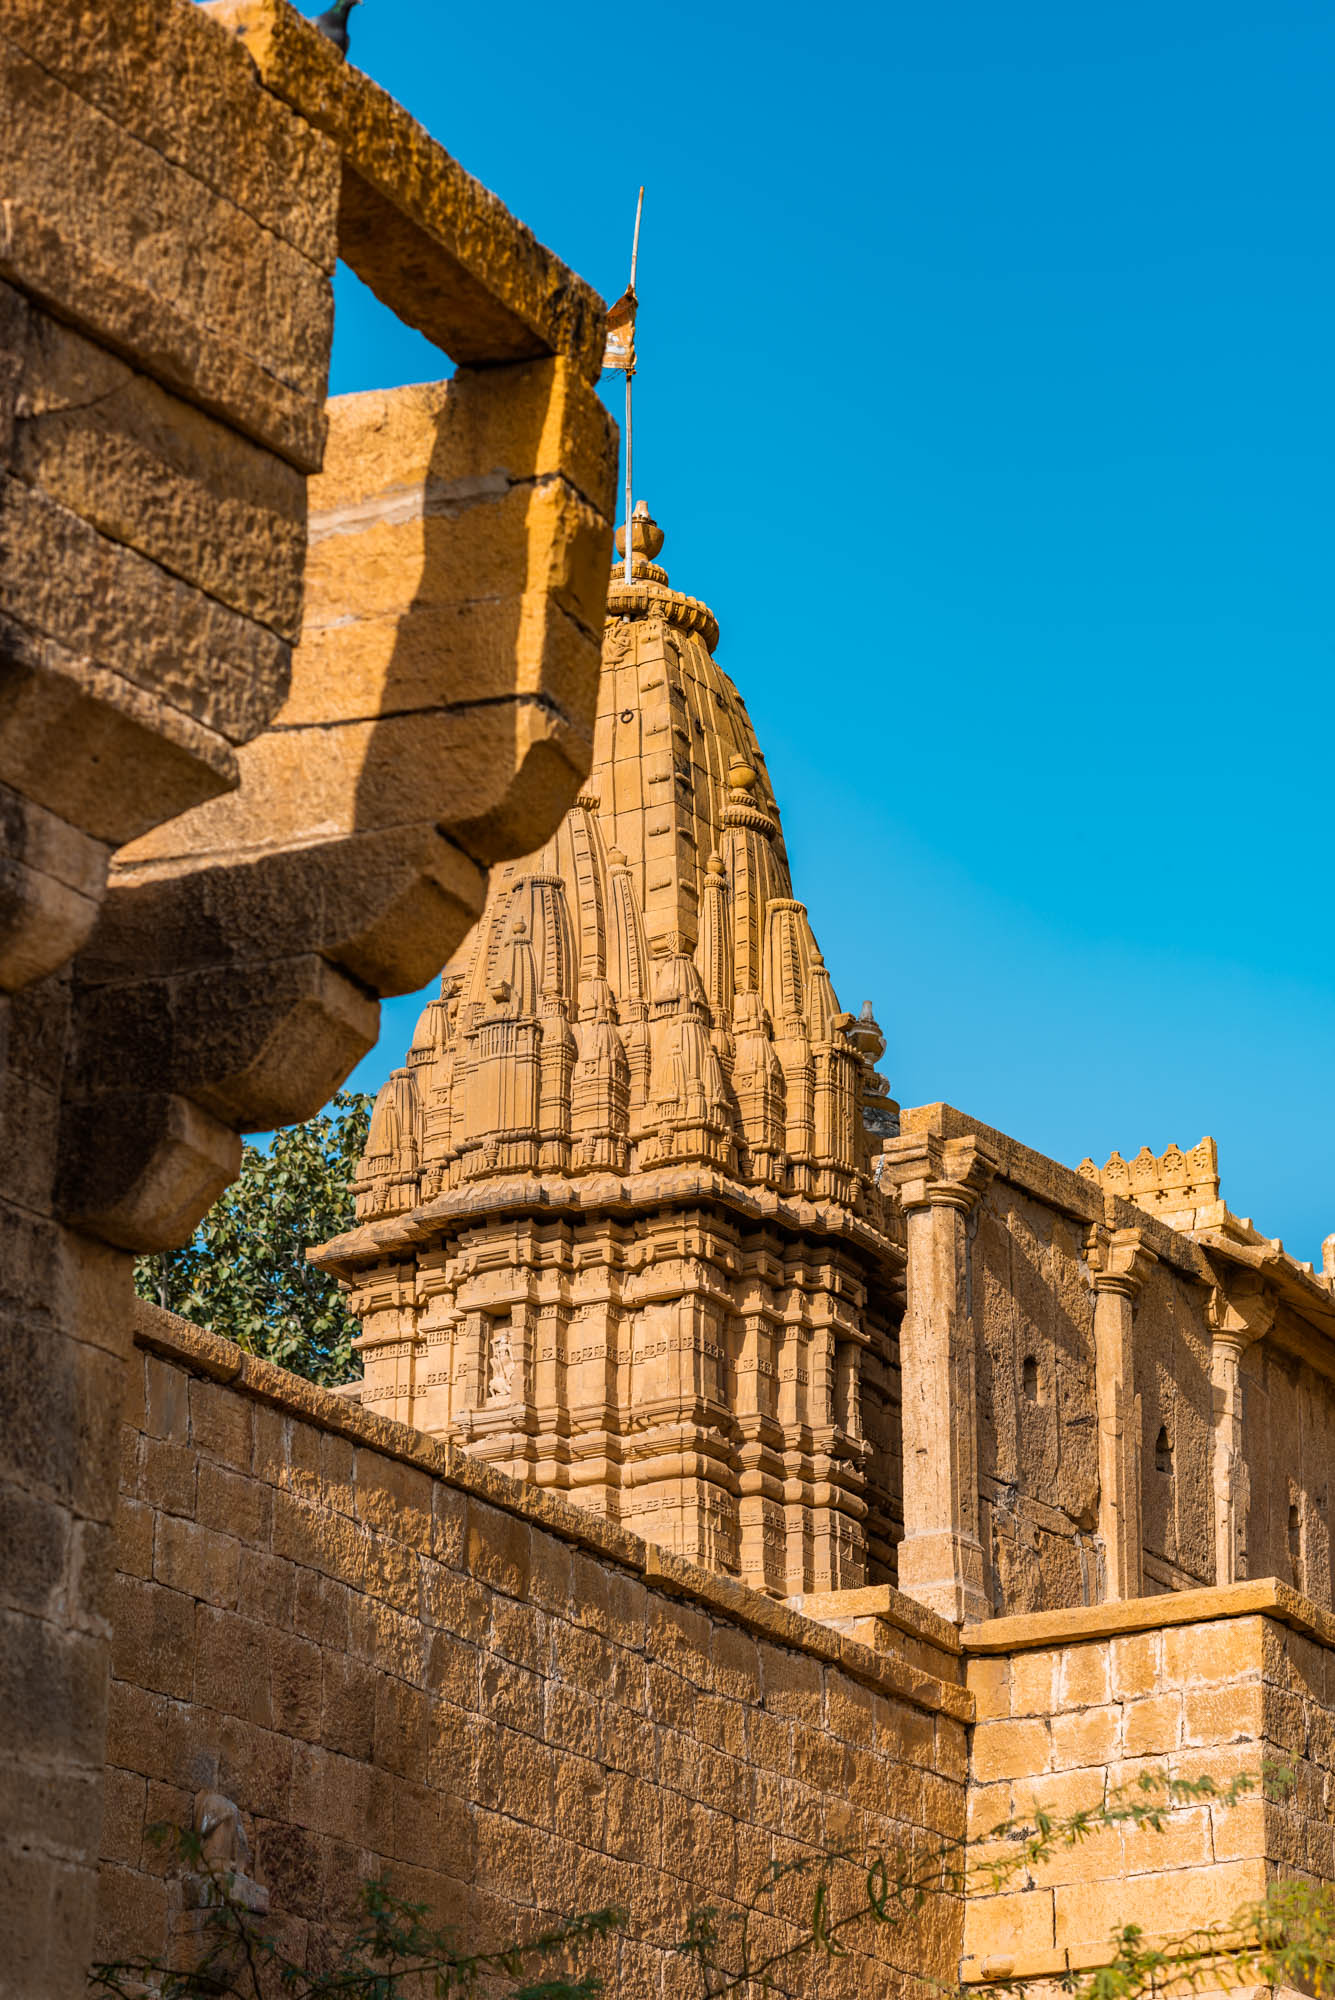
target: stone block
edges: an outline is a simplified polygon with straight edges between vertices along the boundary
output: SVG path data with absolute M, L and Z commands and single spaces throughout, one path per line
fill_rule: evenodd
M 376 1690 L 374 1757 L 380 1767 L 402 1777 L 415 1778 L 426 1768 L 432 1703 L 422 1690 L 387 1674 L 379 1679 Z
M 325 426 L 320 395 L 276 378 L 243 345 L 207 329 L 188 305 L 167 297 L 70 229 L 64 216 L 54 218 L 33 202 L 13 198 L 0 213 L 0 275 L 156 377 L 164 385 L 226 420 L 306 473 L 319 469 Z
M 72 957 L 93 929 L 105 883 L 108 848 L 7 786 L 0 786 L 0 989 L 15 992 L 53 973 Z M 11 1065 L 6 1074 L 0 1108 L 0 1132 L 8 1141 L 22 1129 L 28 1136 L 26 1147 L 11 1146 L 11 1196 L 36 1208 L 44 1206 L 53 1168 L 52 1147 L 58 1101 L 57 1094 Z
M 280 0 L 221 0 L 209 10 L 243 39 L 268 89 L 335 141 L 344 166 L 339 228 L 339 252 L 391 310 L 460 362 L 495 363 L 543 353 L 567 353 L 586 380 L 595 381 L 602 366 L 603 302 L 557 260 L 399 106 L 361 72 L 341 62 L 328 44 Z
M 84 17 L 30 0 L 6 0 L 4 28 L 13 42 L 96 109 L 326 271 L 333 271 L 340 175 L 336 145 L 282 105 L 263 87 L 243 46 L 204 9 L 184 9 L 170 0 L 139 0 L 109 16 Z
M 295 1613 L 297 1571 L 294 1565 L 243 1545 L 240 1557 L 236 1608 L 241 1615 L 282 1631 L 292 1626 Z
M 1174 1872 L 1155 1872 L 1135 1876 L 1134 1919 L 1149 1937 L 1169 1936 L 1214 1922 L 1225 1923 L 1242 1903 L 1262 1894 L 1264 1871 L 1260 1863 L 1233 1862 Z M 1067 1885 L 1054 1891 L 1055 1943 L 1073 1949 L 1107 1946 L 1115 1930 L 1128 1921 L 1128 1885 L 1120 1876 L 1111 1880 Z
M 1010 1712 L 1012 1716 L 1052 1714 L 1060 1704 L 1057 1694 L 1057 1672 L 1060 1654 L 1052 1651 L 1038 1650 L 1016 1654 L 1010 1661 Z
M 146 1820 L 147 1780 L 139 1774 L 112 1767 L 105 1771 L 103 1787 L 101 1858 L 130 1867 L 137 1866 L 141 1856 Z
M 10 111 L 0 143 L 0 165 L 47 226 L 113 268 L 130 273 L 165 308 L 244 355 L 278 382 L 313 400 L 324 396 L 331 331 L 332 295 L 328 273 L 112 119 L 0 33 L 0 72 Z M 135 358 L 152 366 L 150 345 Z M 93 324 L 103 336 L 114 330 Z
M 467 1568 L 474 1578 L 512 1597 L 523 1597 L 526 1593 L 531 1560 L 532 1531 L 525 1521 L 473 1498 L 468 1503 Z
M 1027 1720 L 1000 1720 L 977 1725 L 974 1739 L 973 1776 L 980 1783 L 1031 1776 L 1048 1769 L 1052 1760 L 1052 1742 L 1046 1720 Z
M 338 1651 L 325 1651 L 322 1656 L 322 1697 L 321 1741 L 327 1750 L 342 1757 L 361 1762 L 369 1761 L 373 1751 L 377 1674 L 371 1666 L 348 1658 Z
M 12 1609 L 46 1617 L 61 1608 L 68 1588 L 73 1523 L 67 1508 L 52 1500 L 5 1481 L 0 1482 L 0 1545 L 8 1552 L 0 1576 L 0 1603 Z
M 355 1459 L 355 1500 L 357 1519 L 375 1529 L 391 1535 L 409 1547 L 424 1552 L 431 1551 L 433 1535 L 433 1482 L 424 1471 L 373 1452 L 358 1450 Z
M 1110 1642 L 1112 1681 L 1112 1693 L 1115 1698 L 1132 1699 L 1156 1694 L 1160 1691 L 1161 1673 L 1162 1634 L 1153 1631 L 1116 1636 Z
M 1259 1681 L 1236 1685 L 1186 1689 L 1183 1695 L 1183 1742 L 1190 1744 L 1220 1744 L 1235 1741 L 1260 1741 L 1264 1733 L 1265 1693 Z
M 217 1463 L 205 1461 L 198 1467 L 197 1500 L 199 1518 L 206 1522 L 225 1523 L 227 1530 L 247 1550 L 262 1551 L 268 1548 L 272 1521 L 272 1501 L 270 1489 L 260 1480 L 251 1478 Z
M 306 542 L 305 480 L 293 466 L 200 411 L 76 331 L 31 308 L 16 356 L 17 377 L 9 470 L 115 543 L 119 542 L 293 645 L 299 635 Z
M 196 1703 L 266 1730 L 272 1725 L 273 1711 L 270 1685 L 268 1636 L 262 1626 L 231 1612 L 202 1603 L 197 1608 L 194 1647 L 193 1697 Z
M 966 1684 L 975 1701 L 977 1718 L 980 1722 L 1010 1717 L 1010 1661 L 1003 1657 L 992 1658 L 974 1656 L 967 1661 Z
M 118 1504 L 116 1530 L 116 1559 L 119 1570 L 129 1576 L 148 1581 L 153 1575 L 155 1525 L 157 1517 L 148 1503 L 123 1495 Z
M 141 1470 L 141 1496 L 156 1511 L 193 1517 L 196 1509 L 197 1489 L 197 1460 L 188 1445 L 172 1439 L 149 1437 L 144 1443 Z
M 247 1400 L 237 1395 L 230 1386 L 196 1378 L 191 1380 L 189 1390 L 191 1443 L 203 1457 L 217 1461 L 236 1471 L 250 1472 L 252 1450 L 251 1406 Z
M 1163 1635 L 1163 1668 L 1166 1684 L 1181 1687 L 1202 1683 L 1232 1683 L 1244 1674 L 1260 1671 L 1263 1623 L 1259 1616 L 1219 1620 L 1208 1624 L 1176 1626 L 1166 1629 Z
M 1079 1708 L 1106 1703 L 1111 1695 L 1109 1649 L 1106 1641 L 1065 1648 L 1060 1655 L 1057 1670 L 1056 1689 L 1058 1704 L 1065 1708 Z
M 482 1708 L 492 1712 L 483 1688 L 483 1654 L 473 1645 L 442 1632 L 432 1635 L 427 1656 L 425 1686 L 433 1696 L 444 1698 L 459 1707 L 471 1710 Z M 505 1662 L 488 1661 L 488 1668 L 498 1683 L 519 1670 L 506 1668 Z M 512 1713 L 503 1710 L 497 1713 L 497 1720 L 515 1721 Z M 539 1695 L 539 1712 L 533 1733 L 541 1733 L 541 1699 Z
M 184 1517 L 163 1515 L 158 1518 L 155 1545 L 153 1576 L 158 1583 L 223 1609 L 236 1609 L 238 1594 L 241 1545 L 230 1536 Z
M 4 682 L 0 705 L 0 782 L 25 795 L 33 809 L 45 810 L 98 841 L 116 845 L 237 782 L 234 751 L 224 737 L 124 674 L 0 611 L 0 661 Z M 0 510 L 0 536 L 11 525 Z
M 1051 1950 L 1054 1940 L 1054 1904 L 1051 1890 L 1035 1889 L 1018 1893 L 974 1898 L 967 1903 L 964 1922 L 964 1952 L 969 1959 L 1005 1959 L 1012 1965 L 1025 1956 Z
M 286 692 L 290 667 L 289 648 L 274 632 L 194 589 L 132 549 L 101 534 L 72 511 L 7 474 L 0 479 L 0 612 L 40 639 L 51 640 L 73 660 L 91 659 L 103 671 L 133 684 L 158 705 L 208 733 L 199 742 L 238 746 L 265 729 Z M 215 788 L 208 774 L 200 773 L 200 796 Z M 19 783 L 8 759 L 1 774 Z M 58 796 L 38 800 L 59 810 Z
M 1051 1728 L 1052 1762 L 1056 1770 L 1105 1765 L 1118 1753 L 1121 1741 L 1121 1709 L 1116 1704 L 1054 1716 Z
M 323 1656 L 319 1646 L 294 1634 L 270 1631 L 267 1636 L 272 1726 L 286 1734 L 314 1742 L 320 1739 L 322 1728 L 323 1678 Z
M 177 1247 L 188 1239 L 198 1221 L 240 1171 L 241 1143 L 237 1134 L 179 1094 L 156 1091 L 150 1094 L 121 1092 L 67 1102 L 63 1108 L 56 1199 L 59 1214 L 74 1227 L 121 1248 L 147 1252 Z
M 1182 1696 L 1175 1692 L 1127 1702 L 1123 1711 L 1123 1751 L 1128 1758 L 1165 1755 L 1179 1748 L 1182 1729 Z
M 156 1693 L 186 1700 L 192 1691 L 195 1666 L 195 1603 L 190 1596 L 155 1583 L 120 1577 L 113 1599 L 112 1669 L 117 1678 Z

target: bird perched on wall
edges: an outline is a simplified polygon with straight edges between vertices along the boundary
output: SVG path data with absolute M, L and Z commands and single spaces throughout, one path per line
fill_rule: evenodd
M 313 19 L 313 24 L 321 34 L 333 43 L 343 57 L 347 58 L 349 47 L 349 15 L 352 7 L 359 4 L 361 0 L 336 0 L 333 5 Z

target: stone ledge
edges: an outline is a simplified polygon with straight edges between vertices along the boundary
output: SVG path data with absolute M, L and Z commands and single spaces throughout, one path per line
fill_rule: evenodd
M 1172 1626 L 1261 1614 L 1271 1616 L 1326 1645 L 1335 1646 L 1335 1614 L 1307 1599 L 1283 1581 L 1272 1577 L 1088 1606 L 1012 1616 L 964 1626 L 961 1636 L 965 1656 L 1003 1654 L 1114 1637 Z
M 974 1721 L 975 1698 L 966 1690 L 853 1641 L 730 1578 L 715 1575 L 624 1530 L 604 1518 L 502 1474 L 450 1444 L 373 1413 L 343 1397 L 247 1353 L 233 1343 L 144 1300 L 135 1299 L 134 1344 L 336 1435 L 422 1470 L 438 1480 L 603 1559 L 617 1563 L 663 1594 L 685 1598 L 765 1639 L 832 1665 L 874 1692 L 969 1726 Z
M 551 1177 L 529 1174 L 481 1179 L 432 1198 L 405 1213 L 362 1224 L 320 1246 L 311 1258 L 319 1267 L 352 1276 L 360 1265 L 410 1256 L 419 1244 L 433 1242 L 443 1227 L 467 1228 L 478 1215 L 597 1213 L 624 1218 L 662 1205 L 694 1202 L 726 1208 L 747 1223 L 778 1223 L 792 1231 L 855 1243 L 900 1271 L 907 1260 L 903 1246 L 866 1219 L 834 1203 L 749 1183 L 713 1167 L 682 1165 L 618 1174 L 595 1170 L 583 1175 Z
M 802 1615 L 825 1624 L 835 1620 L 879 1619 L 905 1634 L 953 1655 L 963 1651 L 959 1628 L 889 1584 L 835 1591 L 801 1593 L 787 1601 Z
M 209 0 L 208 15 L 240 36 L 266 88 L 337 145 L 344 168 L 339 221 L 339 253 L 390 309 L 460 363 L 493 363 L 566 353 L 591 384 L 601 373 L 605 334 L 604 303 L 378 85 L 339 54 L 286 0 Z

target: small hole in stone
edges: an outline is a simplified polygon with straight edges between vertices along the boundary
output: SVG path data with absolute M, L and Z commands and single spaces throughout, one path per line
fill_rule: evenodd
M 1166 1427 L 1161 1425 L 1155 1444 L 1155 1465 L 1158 1472 L 1171 1475 L 1173 1469 L 1172 1460 L 1172 1447 Z
M 1024 1358 L 1022 1365 L 1022 1383 L 1024 1396 L 1031 1402 L 1039 1401 L 1039 1376 L 1037 1360 L 1034 1356 L 1030 1355 Z

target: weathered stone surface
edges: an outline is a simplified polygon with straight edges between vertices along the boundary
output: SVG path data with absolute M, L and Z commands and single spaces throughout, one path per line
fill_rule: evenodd
M 233 744 L 241 744 L 267 726 L 287 688 L 290 649 L 272 632 L 198 592 L 121 543 L 108 539 L 56 501 L 11 477 L 0 477 L 0 615 L 130 681 L 168 708 Z
M 74 322 L 138 367 L 284 457 L 304 473 L 318 469 L 326 425 L 318 398 L 274 378 L 263 365 L 233 341 L 200 325 L 187 310 L 160 295 L 25 201 L 15 198 L 0 205 L 0 276 Z
M 225 738 L 118 672 L 69 649 L 0 613 L 0 781 L 99 841 L 114 846 L 236 782 L 235 752 Z
M 0 10 L 0 32 L 117 126 L 129 132 L 327 272 L 333 269 L 340 176 L 337 146 L 280 103 L 262 85 L 243 46 L 203 8 L 181 6 L 174 0 L 131 0 L 110 10 L 52 7 L 39 0 L 5 0 Z
M 96 1080 L 112 1073 L 120 1091 L 176 1089 L 239 1129 L 267 1129 L 286 1118 L 312 1116 L 377 1036 L 378 1004 L 315 952 L 292 958 L 264 960 L 262 978 L 245 965 L 166 978 L 83 985 L 77 1017 L 75 1061 L 67 1089 L 75 1095 L 86 1073 Z
M 305 484 L 295 468 L 170 394 L 80 334 L 33 309 L 12 349 L 15 368 L 9 468 L 22 483 L 40 490 L 111 540 L 125 544 L 180 579 L 295 643 L 301 623 L 301 574 L 305 543 Z
M 578 709 L 591 700 L 615 445 L 590 389 L 602 336 L 599 303 L 418 132 L 410 152 L 414 200 L 470 241 L 429 245 L 428 317 L 477 336 L 479 360 L 576 350 L 575 397 L 519 371 L 473 400 L 490 413 L 488 470 L 519 437 L 514 505 L 493 530 L 459 543 L 450 603 L 508 591 L 512 608 L 441 655 L 427 707 L 437 716 L 492 697 L 544 707 L 541 724 L 492 719 L 487 780 L 468 795 L 471 850 L 462 844 L 437 772 L 407 813 L 361 742 L 362 773 L 333 758 L 328 797 L 303 789 L 304 826 L 261 814 L 250 851 L 166 859 L 151 886 L 176 876 L 151 918 L 122 902 L 123 934 L 97 917 L 108 852 L 239 782 L 235 747 L 267 726 L 285 690 L 306 554 L 304 477 L 320 465 L 339 209 L 354 190 L 337 142 L 278 99 L 235 34 L 183 0 L 131 0 L 112 10 L 0 0 L 0 1234 L 0 1507 L 7 1557 L 0 1593 L 0 1869 L 10 1977 L 45 2000 L 77 1990 L 88 1960 L 111 1618 L 120 1668 L 162 1691 L 116 1705 L 112 1731 L 148 1768 L 111 1785 L 108 1939 L 128 1944 L 146 1922 L 161 1949 L 171 1899 L 144 1842 L 149 1821 L 189 1818 L 195 1792 L 239 1780 L 275 1824 L 292 1788 L 293 1744 L 321 1718 L 324 1642 L 384 1659 L 412 1653 L 408 1606 L 361 1619 L 272 1548 L 272 1489 L 248 1504 L 249 1414 L 237 1435 L 207 1392 L 188 1395 L 190 1437 L 153 1385 L 142 1434 L 126 1426 L 126 1592 L 113 1611 L 106 1564 L 132 1251 L 178 1243 L 238 1168 L 237 1129 L 314 1112 L 375 1035 L 375 992 L 421 984 L 482 903 L 483 861 L 512 819 L 518 848 L 559 815 L 587 756 Z M 277 1886 L 298 1904 L 327 1848 L 276 1832 L 260 1844 Z M 388 230 L 364 257 L 401 303 L 422 271 Z M 183 1737 L 173 1705 L 195 1698 L 222 1723 L 205 1751 Z M 524 803 L 525 771 L 554 743 L 562 795 Z M 398 1852 L 421 1816 L 422 1786 L 404 1806 L 375 1801 Z M 372 724 L 384 711 L 390 675 L 378 694 L 322 718 Z M 380 132 L 403 142 L 416 130 L 381 99 Z M 251 1542 L 196 1513 L 244 1520 Z
M 326 386 L 332 303 L 330 275 L 99 110 L 28 56 L 0 31 L 0 89 L 8 112 L 0 128 L 0 170 L 9 185 L 22 187 L 24 204 L 69 242 L 86 248 L 101 262 L 128 273 L 169 311 L 180 313 L 214 338 L 231 345 L 300 397 L 321 398 Z
M 458 362 L 501 362 L 547 353 L 568 355 L 587 381 L 595 381 L 602 367 L 604 335 L 603 303 L 383 91 L 352 65 L 343 63 L 329 44 L 283 0 L 214 0 L 208 11 L 242 37 L 267 87 L 335 141 L 345 166 L 339 228 L 340 253 L 397 316 L 419 329 Z
M 504 1936 L 532 1913 L 617 1892 L 630 1909 L 629 1935 L 657 1980 L 669 1969 L 683 1914 L 726 1884 L 741 1906 L 767 1907 L 770 1857 L 819 1856 L 836 1829 L 874 1848 L 963 1829 L 964 1767 L 937 1779 L 937 1719 L 962 1733 L 967 1693 L 925 1676 L 905 1700 L 897 1663 L 698 1569 L 404 1427 L 387 1423 L 144 1306 L 138 1318 L 154 1372 L 135 1421 L 140 1445 L 172 1443 L 194 1469 L 197 1519 L 159 1501 L 152 1578 L 124 1569 L 110 1736 L 112 1814 L 107 1817 L 99 1941 L 144 1950 L 162 1911 L 142 1890 L 153 1865 L 136 1847 L 155 1794 L 226 1783 L 256 1841 L 276 1915 L 312 1907 L 331 1925 L 353 1906 L 361 1873 L 388 1858 L 443 1917 L 457 1891 L 466 1935 Z M 237 1608 L 241 1508 L 232 1513 L 233 1537 L 203 1519 L 205 1491 L 222 1468 L 266 1492 L 271 1508 L 243 1510 L 266 1558 L 294 1566 L 308 1605 L 335 1591 L 349 1613 L 340 1623 L 305 1616 L 300 1630 Z M 891 1957 L 943 1978 L 959 1955 L 961 1906 L 948 1897 Z M 852 1938 L 853 1993 L 885 1985 L 884 1933 L 874 1926 Z M 122 1545 L 132 1565 L 144 1541 L 138 1520 L 123 1513 Z M 358 1866 L 333 1866 L 325 1843 L 354 1842 Z M 442 1547 L 435 1523 L 458 1513 L 465 1532 Z
M 83 834 L 63 819 L 0 784 L 0 987 L 14 992 L 64 965 L 84 942 L 95 923 L 105 881 L 109 849 L 106 844 Z
M 55 1188 L 56 1206 L 72 1226 L 124 1248 L 147 1251 L 174 1247 L 188 1238 L 196 1222 L 240 1171 L 241 1141 L 235 1132 L 180 1095 L 125 1092 L 67 1105 L 63 1119 L 62 1172 Z
M 565 461 L 608 507 L 615 465 L 605 412 L 564 361 L 548 361 L 458 376 L 453 383 L 349 400 L 335 409 L 339 442 L 328 487 L 316 482 L 315 552 L 323 557 L 308 580 L 308 643 L 298 650 L 294 688 L 277 723 L 243 760 L 240 789 L 216 810 L 187 815 L 118 856 L 111 899 L 88 963 L 97 978 L 131 965 L 181 971 L 281 953 L 297 933 L 379 992 L 409 990 L 430 975 L 481 910 L 485 864 L 515 852 L 557 821 L 587 765 L 609 523 L 566 474 Z M 435 645 L 445 615 L 457 623 L 452 645 Z M 359 481 L 357 439 L 368 441 Z

